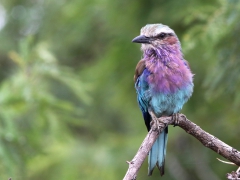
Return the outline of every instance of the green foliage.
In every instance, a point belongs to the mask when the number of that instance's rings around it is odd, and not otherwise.
[[[238,139],[240,135],[236,125],[239,119],[238,109],[240,102],[240,96],[238,92],[240,79],[238,66],[240,57],[239,51],[240,41],[239,35],[240,2],[236,0],[193,1],[189,0],[177,1],[171,0],[129,1],[125,0],[113,1],[109,0],[35,1],[24,0],[20,1],[3,0],[0,4],[5,14],[5,26],[0,31],[0,106],[0,161],[0,179],[7,179],[12,176],[13,180],[29,179],[33,180],[48,179],[54,180],[77,179],[122,179],[127,169],[126,160],[130,160],[134,155],[147,132],[138,107],[133,82],[133,75],[136,64],[141,57],[140,46],[131,43],[132,39],[138,35],[141,27],[149,23],[161,23],[169,25],[179,35],[185,57],[189,61],[192,70],[195,74],[195,87],[193,97],[184,107],[183,111],[188,117],[210,133],[218,137],[235,148],[240,149]],[[170,127],[168,149],[166,164],[166,175],[161,179],[204,180],[208,178],[214,180],[223,179],[226,173],[232,171],[234,167],[228,166],[216,161],[218,155],[203,147],[195,140],[178,128]],[[138,179],[148,179],[146,161],[138,174]],[[152,179],[159,179],[159,173],[155,172]]]

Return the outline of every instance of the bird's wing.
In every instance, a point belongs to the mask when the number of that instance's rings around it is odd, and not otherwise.
[[[138,100],[139,105],[143,115],[146,126],[148,130],[148,132],[151,128],[150,124],[151,120],[151,117],[148,111],[149,106],[149,102],[150,102],[152,97],[149,91],[148,77],[151,75],[151,72],[146,68],[145,61],[141,60],[137,65],[134,77],[135,83],[135,87],[137,92]],[[156,164],[160,171],[160,174],[163,175],[164,173],[164,165],[166,153],[166,148],[168,133],[168,128],[165,128],[165,129],[160,135],[154,144],[149,153],[149,158],[148,162],[149,166],[148,170],[148,174],[151,175]],[[175,64],[170,65],[175,68]]]
[[[148,111],[149,102],[150,98],[148,94],[149,86],[147,80],[148,77],[150,73],[147,68],[146,70],[145,60],[140,60],[136,67],[134,78],[137,95],[138,103],[142,112],[145,122],[146,125],[148,130],[150,130],[150,125],[151,117]]]
[[[145,62],[145,60],[143,59],[139,61],[136,67],[134,76],[134,80],[135,84],[138,78],[142,73],[146,67]]]

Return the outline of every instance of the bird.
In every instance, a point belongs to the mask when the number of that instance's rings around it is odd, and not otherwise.
[[[142,59],[138,63],[135,70],[134,80],[138,104],[140,108],[148,131],[150,131],[151,127],[152,118],[150,114],[151,110],[157,118],[167,116],[172,116],[177,115],[182,108],[184,104],[188,101],[192,94],[194,85],[193,82],[193,76],[188,63],[184,58],[182,53],[180,41],[174,31],[169,26],[161,24],[148,24],[141,28],[140,35],[136,37],[131,41],[134,43],[141,43],[141,49],[143,53]],[[158,167],[161,176],[164,175],[164,168],[166,153],[168,134],[168,126],[160,134],[150,150],[148,157],[148,175],[151,176],[156,165]]]

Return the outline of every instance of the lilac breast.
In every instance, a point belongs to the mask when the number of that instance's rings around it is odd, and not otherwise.
[[[193,76],[190,70],[186,65],[182,59],[175,58],[174,60],[169,61],[165,62],[163,61],[157,60],[153,58],[153,59],[147,61],[146,63],[146,67],[151,73],[148,78],[148,82],[151,87],[152,91],[155,93],[161,92],[162,93],[174,93],[186,87],[190,84],[192,84],[192,76]]]

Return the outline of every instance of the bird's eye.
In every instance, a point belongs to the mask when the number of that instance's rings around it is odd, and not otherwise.
[[[158,35],[158,39],[159,38],[163,39],[166,35],[165,33],[162,33]]]

